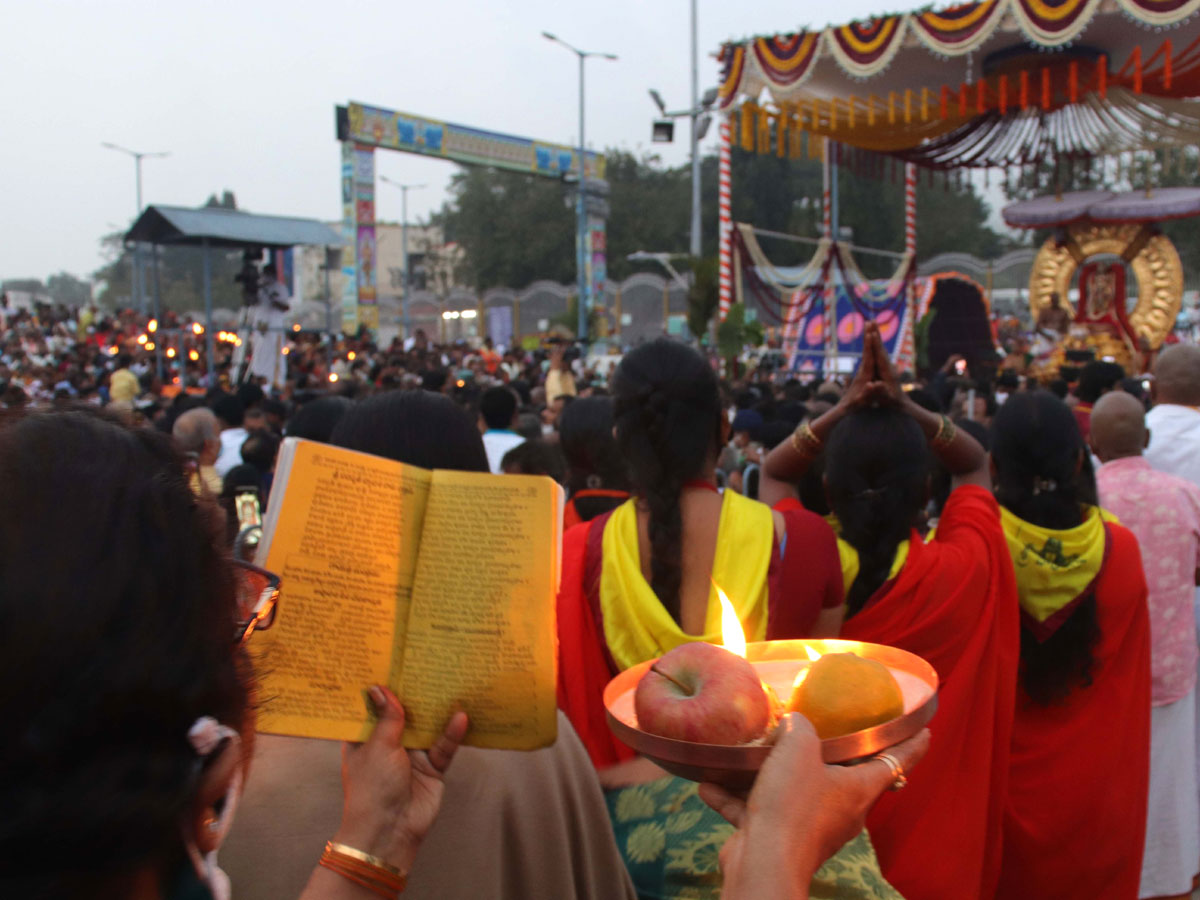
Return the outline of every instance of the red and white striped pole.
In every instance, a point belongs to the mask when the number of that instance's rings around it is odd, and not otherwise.
[[[719,162],[718,185],[719,241],[719,321],[725,321],[732,304],[733,292],[732,251],[731,180],[731,129],[729,116],[722,116],[719,126]]]
[[[905,204],[904,208],[905,222],[905,253],[909,255],[915,255],[916,249],[916,191],[917,173],[915,164],[910,162],[905,164]]]
[[[825,353],[824,368],[827,375],[832,375],[836,371],[837,363],[836,329],[837,325],[837,296],[836,282],[840,269],[836,260],[830,260],[826,266],[823,291],[825,339]],[[838,238],[835,232],[832,191],[833,181],[837,176],[835,154],[837,145],[826,136],[823,140],[823,219],[825,236],[832,242],[830,253],[839,253]]]
[[[902,371],[915,369],[915,358],[916,286],[914,280],[910,279],[905,286],[906,296],[904,319],[901,325],[901,333],[895,358],[897,368]],[[905,250],[906,260],[909,265],[915,265],[916,243],[916,198],[917,170],[914,163],[905,163]]]

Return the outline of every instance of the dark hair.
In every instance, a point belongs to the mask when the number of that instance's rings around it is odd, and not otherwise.
[[[1069,392],[1069,384],[1064,378],[1057,378],[1049,382],[1047,389],[1060,400],[1065,400]]]
[[[628,490],[629,482],[613,430],[614,424],[614,400],[609,397],[590,397],[580,399],[564,408],[557,422],[561,449],[568,468],[566,486],[571,494],[590,487],[617,490]]]
[[[280,440],[274,433],[267,431],[256,431],[251,433],[243,443],[240,449],[241,457],[244,462],[253,466],[260,472],[264,473],[269,471],[274,464],[280,445]]]
[[[437,393],[443,390],[449,378],[449,370],[440,367],[421,372],[422,389],[426,391]]]
[[[995,494],[999,503],[1015,515],[1040,527],[1060,530],[1078,526],[1083,518],[1083,507],[1098,502],[1091,466],[1073,412],[1060,400],[1045,390],[1012,394],[993,420],[992,456],[996,470]],[[1025,628],[1021,629],[1022,687],[1033,701],[1046,706],[1066,696],[1073,687],[1090,685],[1094,648],[1100,637],[1094,592],[1086,596],[1050,638],[1040,642]]]
[[[240,427],[243,423],[245,412],[244,404],[236,396],[222,393],[212,401],[211,407],[214,413],[230,428]]]
[[[506,452],[501,461],[501,470],[508,473],[511,468],[517,470],[511,474],[541,475],[549,476],[561,484],[565,481],[566,468],[558,447],[539,439],[525,441]]]
[[[219,547],[211,508],[196,499],[187,485],[183,461],[167,437],[148,429],[128,428],[103,414],[76,409],[49,412],[0,414],[0,504],[21,513],[0,520],[0,677],[5,685],[5,738],[0,743],[0,850],[1,894],[17,897],[125,897],[131,872],[152,865],[164,876],[183,860],[179,821],[192,804],[198,768],[187,734],[195,719],[207,715],[235,728],[243,727],[247,706],[247,675],[231,641],[236,599],[233,571]]]
[[[493,387],[484,391],[480,399],[479,410],[489,429],[511,429],[517,410],[518,404],[516,395],[510,389],[503,387]]]
[[[657,597],[677,622],[680,615],[682,521],[678,499],[684,482],[700,476],[706,463],[721,441],[722,410],[716,376],[704,358],[687,345],[661,337],[626,354],[614,373],[612,382],[617,445],[629,469],[631,482],[648,507],[651,554],[651,585]]]
[[[472,418],[446,396],[423,391],[404,391],[379,394],[361,401],[344,416],[334,430],[330,440],[331,444],[430,469],[436,468],[488,472],[489,467],[481,436]]]
[[[1092,361],[1086,364],[1081,371],[1075,393],[1081,403],[1094,404],[1103,393],[1116,387],[1126,375],[1122,366],[1114,362]]]
[[[933,464],[930,497],[934,515],[939,516],[951,493],[953,477],[944,465],[938,461]],[[954,421],[955,426],[975,439],[985,451],[989,451],[991,446],[991,433],[989,427],[978,421],[960,418]]]
[[[265,396],[264,392],[260,386],[249,381],[238,386],[236,393],[237,398],[242,402],[244,409],[248,410],[259,406],[263,400]]]
[[[848,617],[856,614],[887,579],[899,542],[909,537],[927,498],[930,460],[926,439],[917,422],[896,407],[863,408],[852,413],[836,425],[825,449],[826,479],[831,506],[838,518],[842,536],[859,553],[859,572],[847,595]]]
[[[945,411],[942,404],[934,393],[928,389],[917,387],[908,392],[908,397],[919,406],[929,411],[940,414]]]
[[[353,401],[341,396],[332,395],[319,398],[305,404],[291,417],[286,426],[285,432],[288,437],[295,437],[328,443],[335,428],[342,418],[353,406]]]
[[[765,450],[771,450],[785,441],[790,439],[795,427],[792,423],[780,420],[771,420],[764,423],[759,432],[759,440]]]

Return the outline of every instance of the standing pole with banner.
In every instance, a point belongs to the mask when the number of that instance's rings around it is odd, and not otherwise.
[[[341,185],[343,205],[342,230],[344,247],[341,259],[341,269],[343,277],[341,304],[341,332],[352,333],[358,328],[358,281],[356,260],[357,256],[357,218],[355,196],[355,145],[353,141],[342,141]]]
[[[732,304],[733,287],[732,260],[731,171],[731,124],[728,116],[722,116],[719,127],[718,217],[719,221],[719,288],[718,317],[721,322],[725,321]]]

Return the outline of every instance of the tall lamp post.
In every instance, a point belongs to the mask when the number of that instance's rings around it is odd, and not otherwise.
[[[619,58],[614,54],[581,50],[545,30],[542,35],[547,39],[559,44],[577,55],[579,62],[579,132],[577,218],[578,324],[577,334],[580,340],[586,341],[590,300],[587,273],[587,218],[586,185],[585,112],[585,60],[591,56],[615,61]]]
[[[379,180],[400,189],[402,202],[402,247],[403,269],[402,321],[404,332],[404,339],[408,338],[410,331],[409,299],[411,286],[407,236],[408,223],[407,218],[407,191],[425,188],[428,184],[404,184],[380,174]]]
[[[136,217],[140,217],[143,209],[142,194],[142,159],[147,158],[163,158],[169,156],[171,152],[152,152],[136,151],[108,142],[102,142],[101,146],[133,157],[135,162],[136,184]],[[141,312],[144,305],[145,292],[143,281],[144,274],[141,269],[140,250],[140,242],[134,242],[134,275],[132,287],[134,291],[136,304]],[[156,308],[154,317],[158,318],[158,312]]]

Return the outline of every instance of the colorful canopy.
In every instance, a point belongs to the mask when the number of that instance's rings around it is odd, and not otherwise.
[[[946,9],[897,14],[817,31],[806,30],[727,44],[722,48],[721,102],[728,108],[741,101],[741,139],[744,148],[799,156],[804,135],[823,137],[933,167],[1023,165],[1052,156],[1082,158],[1200,142],[1200,44],[1200,0],[987,0]]]

